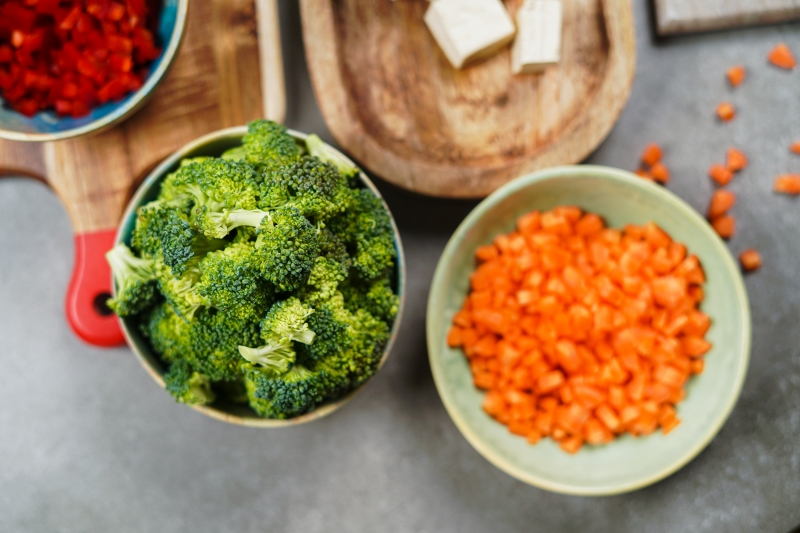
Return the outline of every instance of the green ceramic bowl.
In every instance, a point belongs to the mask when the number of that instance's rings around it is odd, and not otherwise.
[[[228,149],[241,145],[242,138],[247,131],[246,125],[213,132],[192,142],[175,152],[150,173],[129,202],[116,237],[115,244],[124,243],[130,246],[131,235],[135,226],[137,208],[157,198],[162,180],[170,173],[177,169],[181,160],[188,157],[205,156],[218,156]],[[263,419],[245,405],[230,403],[220,399],[210,405],[190,407],[212,418],[234,424],[260,428],[293,426],[319,419],[335,411],[349,401],[363,388],[363,385],[338,400],[321,405],[316,410],[288,420]],[[140,332],[138,318],[134,316],[121,319],[122,328],[127,342],[145,369],[161,388],[165,387],[163,376],[165,369],[158,357],[151,349],[147,341]],[[394,287],[399,297],[399,309],[391,329],[391,336],[384,349],[378,370],[383,366],[397,337],[405,303],[405,262],[402,244],[395,222],[392,218],[397,255],[395,272]],[[378,198],[382,198],[379,192],[362,171],[360,178],[363,186],[371,190]],[[304,140],[308,135],[290,130],[290,134],[298,140]],[[328,148],[345,160],[354,164],[350,159],[329,146]]]
[[[680,469],[704,449],[716,435],[734,407],[743,384],[749,360],[751,325],[747,296],[739,268],[726,247],[704,219],[686,203],[668,191],[625,171],[596,166],[570,166],[548,169],[519,178],[496,191],[474,209],[451,238],[436,269],[427,307],[427,341],[433,376],[444,405],[462,434],[489,462],[522,481],[551,491],[579,495],[607,495],[635,490],[657,482]],[[605,446],[585,446],[575,455],[567,455],[550,438],[532,446],[482,411],[483,393],[474,387],[470,370],[462,351],[447,347],[446,336],[453,316],[461,306],[469,286],[469,275],[474,269],[474,253],[477,247],[491,242],[497,234],[512,231],[517,217],[534,209],[547,210],[560,205],[575,205],[602,216],[611,228],[653,221],[700,258],[707,277],[702,309],[714,322],[706,338],[715,346],[705,357],[705,371],[689,380],[686,399],[676,407],[683,422],[666,437],[659,432],[639,439],[626,435]]]

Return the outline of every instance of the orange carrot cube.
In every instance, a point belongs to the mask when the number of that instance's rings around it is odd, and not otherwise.
[[[774,182],[774,190],[783,194],[796,195],[800,194],[800,174],[785,174],[777,177]]]
[[[733,177],[733,173],[725,166],[718,164],[714,164],[709,168],[708,175],[721,186],[727,185]]]
[[[730,121],[734,118],[736,113],[735,109],[731,103],[727,102],[723,102],[717,106],[716,111],[719,118],[724,122]]]
[[[761,267],[762,261],[761,255],[757,250],[753,249],[749,249],[742,252],[739,257],[740,261],[744,270],[748,272],[756,270]]]
[[[665,184],[669,181],[670,174],[668,169],[664,164],[659,162],[652,166],[650,173],[651,177],[656,181],[660,183]]]
[[[716,190],[713,195],[708,210],[708,218],[713,219],[719,217],[727,213],[730,208],[732,208],[736,201],[736,195],[732,192],[725,190]]]
[[[777,67],[789,70],[793,69],[796,65],[796,61],[791,51],[785,43],[780,43],[771,50],[768,55],[768,60]]]
[[[735,231],[735,219],[729,215],[724,215],[713,219],[712,218],[711,225],[721,238],[728,239],[734,235]]]
[[[745,168],[748,164],[748,160],[745,154],[739,150],[735,148],[729,148],[727,152],[727,157],[726,164],[728,169],[733,172],[737,172]]]
[[[741,66],[735,66],[730,68],[726,71],[726,75],[730,84],[734,87],[737,87],[742,84],[746,76],[746,72],[745,67]]]
[[[641,161],[648,166],[652,166],[662,160],[663,152],[659,145],[652,143],[646,146],[641,156]]]

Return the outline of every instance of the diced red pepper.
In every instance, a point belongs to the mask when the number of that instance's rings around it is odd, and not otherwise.
[[[0,9],[0,19],[7,23],[10,27],[18,29],[26,33],[34,30],[37,14],[35,10],[28,9],[16,2],[6,2]]]
[[[14,108],[19,112],[27,116],[32,116],[39,110],[39,106],[35,99],[30,98],[18,101],[14,104]]]
[[[70,100],[59,99],[55,101],[55,106],[56,112],[60,115],[64,115],[64,116],[72,114],[73,105]]]
[[[80,5],[76,5],[58,22],[58,27],[63,30],[72,30],[80,18],[82,14],[80,7]]]
[[[4,45],[0,45],[0,63],[8,63],[12,61],[13,57],[13,52],[11,47],[7,45],[3,44]]]
[[[124,5],[115,2],[111,2],[106,15],[106,19],[113,21],[120,21],[125,15],[126,9]]]

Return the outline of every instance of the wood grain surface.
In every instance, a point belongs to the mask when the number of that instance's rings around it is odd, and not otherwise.
[[[148,104],[138,113],[120,125],[97,135],[41,145],[0,140],[0,173],[31,176],[45,180],[55,191],[67,209],[77,234],[115,227],[130,196],[146,173],[165,157],[183,145],[206,133],[222,128],[242,124],[262,116],[263,112],[255,6],[253,0],[191,0],[185,38],[175,64]]]
[[[511,75],[509,48],[482,63],[459,71],[452,68],[422,20],[428,4],[425,0],[300,0],[305,46],[312,81],[325,121],[340,145],[373,172],[397,185],[426,194],[451,197],[482,197],[520,174],[549,166],[581,162],[608,134],[627,100],[635,69],[635,44],[630,0],[564,0],[562,59],[558,66],[547,69],[543,74]],[[508,0],[507,5],[513,16],[522,0]]]
[[[657,29],[660,35],[664,35],[729,28],[748,25],[779,22],[800,19],[800,0],[654,0],[656,8]]]

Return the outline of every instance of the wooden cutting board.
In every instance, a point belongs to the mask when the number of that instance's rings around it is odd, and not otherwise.
[[[276,0],[191,0],[185,38],[174,65],[147,105],[126,122],[97,135],[52,143],[36,144],[0,140],[0,175],[23,175],[42,180],[50,186],[63,202],[74,228],[76,257],[73,276],[67,297],[67,317],[76,334],[91,344],[110,346],[124,342],[117,320],[102,304],[110,291],[110,272],[103,254],[111,248],[122,212],[139,183],[164,158],[185,144],[211,131],[241,124],[267,115],[276,120],[283,121],[285,99],[280,58]],[[263,101],[260,58],[266,78]],[[259,40],[267,54],[259,54]]]
[[[482,197],[521,174],[546,167],[579,162],[592,152],[607,135],[627,100],[635,70],[635,42],[631,0],[563,0],[562,61],[542,74],[512,75],[508,48],[480,64],[458,71],[452,68],[422,20],[429,3],[423,0],[300,0],[306,56],[316,96],[327,124],[339,144],[372,172],[391,182],[420,193],[449,197]],[[523,0],[506,0],[505,5],[514,14]]]
[[[665,35],[730,28],[749,25],[780,22],[800,19],[800,0],[655,0],[657,27],[659,35]]]

